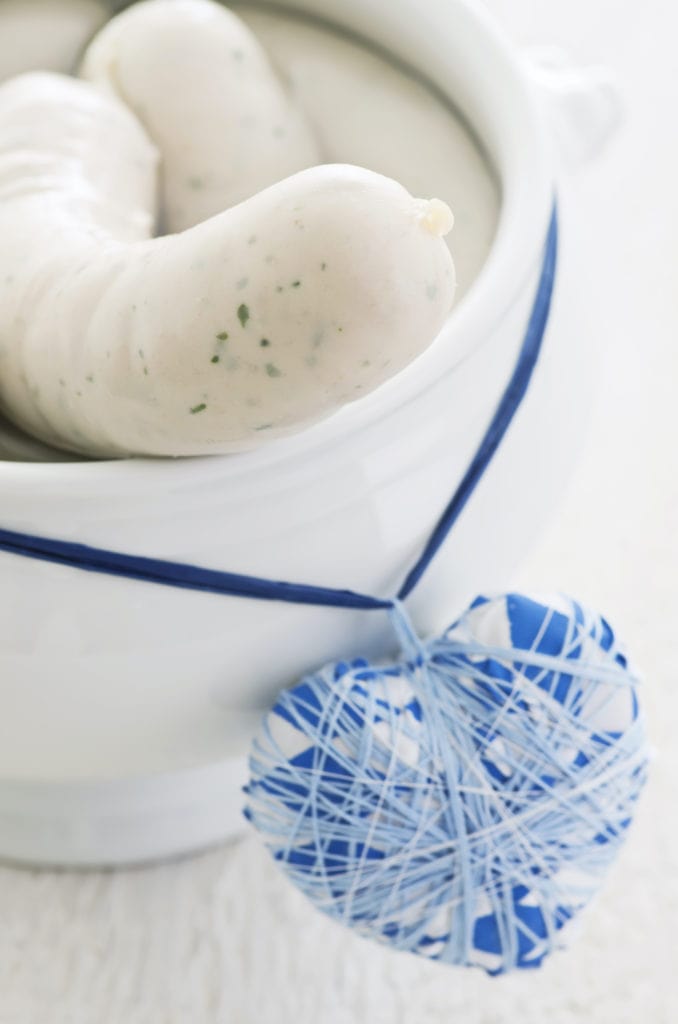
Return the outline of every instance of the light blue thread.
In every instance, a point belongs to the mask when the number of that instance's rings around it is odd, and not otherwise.
[[[398,602],[390,613],[403,647],[403,660],[379,667],[360,660],[328,666],[280,696],[253,745],[247,813],[293,881],[321,910],[370,938],[441,961],[482,967],[490,973],[537,966],[560,941],[564,927],[591,898],[624,839],[646,772],[645,734],[636,696],[637,683],[605,620],[564,599],[552,605],[517,595],[478,600],[443,636],[426,643],[419,639]]]

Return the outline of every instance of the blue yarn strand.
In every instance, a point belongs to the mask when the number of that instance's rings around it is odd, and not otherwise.
[[[524,399],[541,351],[551,306],[557,264],[558,232],[557,210],[554,205],[548,232],[544,260],[536,297],[523,344],[513,373],[490,424],[472,461],[458,488],[440,518],[420,558],[408,575],[398,594],[400,601],[405,600],[415,588],[448,536],[486,471]]]
[[[351,591],[280,581],[202,568],[187,564],[124,554],[81,544],[37,537],[0,529],[0,551],[92,572],[184,589],[261,600],[272,600],[298,604],[371,610],[392,608],[392,602]]]

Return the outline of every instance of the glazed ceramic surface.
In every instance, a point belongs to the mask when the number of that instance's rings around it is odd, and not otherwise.
[[[212,460],[109,462],[0,462],[0,523],[10,529],[226,570],[391,595],[412,563],[471,458],[513,367],[533,300],[556,183],[559,149],[574,163],[594,148],[614,123],[615,107],[604,79],[545,66],[535,76],[473,0],[296,0],[295,8],[357,34],[424,74],[471,124],[501,187],[501,215],[488,261],[437,341],[410,369],[374,394],[300,436],[245,455]],[[193,850],[239,832],[244,759],[253,728],[277,691],[307,670],[342,655],[387,653],[395,646],[385,614],[267,604],[164,589],[0,555],[0,855],[17,861],[81,864],[132,862]],[[502,588],[555,507],[582,440],[593,379],[582,301],[586,268],[576,245],[576,213],[560,200],[565,244],[545,354],[525,404],[480,489],[411,602],[415,622],[425,634],[443,626],[480,590]],[[33,443],[15,437],[13,451],[39,457]]]

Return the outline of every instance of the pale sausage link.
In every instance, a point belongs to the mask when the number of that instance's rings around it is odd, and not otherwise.
[[[288,97],[257,38],[237,16],[213,0],[148,0],[137,4],[110,21],[89,47],[80,72],[84,78],[113,92],[135,112],[162,154],[162,231],[168,233],[185,230],[294,173],[322,162],[309,125]]]

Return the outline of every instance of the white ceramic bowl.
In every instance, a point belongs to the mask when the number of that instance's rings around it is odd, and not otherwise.
[[[334,22],[380,45],[426,75],[458,107],[476,132],[501,183],[502,207],[498,231],[487,265],[437,343],[412,368],[368,398],[295,438],[243,456],[179,462],[0,463],[0,525],[6,528],[245,573],[392,595],[470,459],[511,371],[534,296],[555,188],[552,119],[572,155],[582,155],[610,129],[615,111],[608,88],[596,75],[544,72],[539,86],[525,62],[473,0],[294,0],[294,7]],[[0,856],[17,861],[80,864],[133,862],[193,850],[239,831],[244,758],[254,724],[278,689],[334,656],[391,651],[394,642],[384,614],[286,606],[176,591],[0,555]],[[567,257],[568,213],[565,209],[565,253],[544,357],[524,406],[483,484],[410,604],[422,631],[437,630],[480,590],[501,588],[556,505],[581,438],[581,410],[587,406],[591,365],[574,300],[586,275],[577,258]]]

